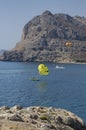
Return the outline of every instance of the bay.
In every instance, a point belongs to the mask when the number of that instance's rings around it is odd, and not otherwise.
[[[62,108],[70,111],[74,113],[80,117],[86,122],[86,64],[64,64],[46,63],[49,69],[49,75],[47,76],[42,76],[38,74],[37,66],[38,68],[39,63],[35,62],[37,63],[31,62],[33,63],[15,62],[0,62],[0,107],[3,106],[9,106],[20,105],[24,107],[33,106],[46,106],[51,107]],[[32,76],[39,79],[39,81],[34,81],[30,80]],[[56,69],[56,66],[60,66],[62,65],[64,66],[61,68],[57,67]]]

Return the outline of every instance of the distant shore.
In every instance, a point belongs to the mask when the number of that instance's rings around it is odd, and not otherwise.
[[[75,61],[68,62],[70,61],[67,62],[63,61],[55,62],[51,61],[53,62],[46,62],[49,63],[53,63],[57,64],[55,63],[60,64],[86,64],[86,62],[73,62]],[[27,62],[25,61],[7,61],[0,59],[0,61],[5,62]],[[33,61],[35,63],[36,62],[40,62],[38,63],[42,62],[42,63],[46,61]],[[29,63],[28,61],[27,63]]]

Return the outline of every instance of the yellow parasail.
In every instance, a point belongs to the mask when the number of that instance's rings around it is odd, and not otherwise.
[[[38,67],[39,74],[42,75],[48,75],[49,73],[49,71],[48,67],[44,64],[40,64]]]
[[[72,43],[71,42],[67,42],[64,44],[68,47],[72,46]]]

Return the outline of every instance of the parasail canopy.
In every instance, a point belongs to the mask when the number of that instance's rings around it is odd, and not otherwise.
[[[72,46],[72,43],[71,42],[67,42],[64,44],[68,47]]]
[[[40,64],[38,67],[38,71],[40,75],[48,75],[49,74],[49,70],[47,66],[44,64]]]

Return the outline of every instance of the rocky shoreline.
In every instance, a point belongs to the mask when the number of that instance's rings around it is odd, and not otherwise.
[[[23,108],[20,106],[15,106],[10,108],[6,106],[2,106],[4,107],[0,107],[0,130],[86,130],[86,126],[83,120],[79,117],[69,111],[63,109],[50,107],[36,106],[29,107]]]

